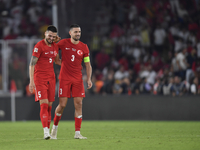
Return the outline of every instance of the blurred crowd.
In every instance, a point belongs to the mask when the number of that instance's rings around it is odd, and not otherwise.
[[[94,85],[92,90],[87,91],[88,93],[111,94],[129,94],[127,95],[138,94],[171,95],[178,96],[189,94],[195,95],[200,94],[200,27],[200,0],[147,0],[113,0],[111,1],[105,1],[104,5],[99,10],[97,14],[94,26],[94,34],[91,39],[90,48],[93,67],[93,73],[92,78]],[[86,80],[86,75],[84,75],[84,80]]]
[[[5,40],[22,39],[40,39],[44,38],[44,33],[48,25],[51,24],[52,12],[52,0],[0,0],[0,39]],[[8,44],[6,51],[6,58],[9,63],[8,69],[9,77],[9,81],[14,80],[16,84],[18,89],[20,90],[24,89],[27,82],[27,62],[27,52],[28,48],[26,43],[21,42],[17,43]],[[2,83],[3,85],[2,76],[2,50],[1,52],[2,45],[0,45],[0,88],[2,91]]]
[[[102,5],[98,6],[94,22],[91,22],[91,27],[93,32],[90,41],[88,44],[90,51],[93,70],[92,80],[94,85],[92,89],[85,91],[89,94],[128,94],[126,95],[139,94],[170,95],[179,96],[189,94],[195,95],[200,94],[200,13],[200,0],[110,0],[102,0]],[[9,39],[40,39],[44,38],[44,33],[48,25],[52,23],[52,0],[0,0],[0,39],[8,40]],[[83,68],[83,79],[86,87],[86,73]],[[59,75],[59,70],[56,70],[56,75]],[[25,93],[30,94],[26,88]]]
[[[51,7],[52,7],[51,0],[0,0],[0,39],[8,40],[9,39],[33,39],[43,38],[44,36],[44,32],[49,24],[51,24],[51,20],[52,16]]]

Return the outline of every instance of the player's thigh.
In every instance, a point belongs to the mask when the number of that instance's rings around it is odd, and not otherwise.
[[[48,99],[48,84],[45,82],[41,82],[39,83],[35,83],[35,101],[43,100],[44,99]]]
[[[59,88],[58,93],[59,91],[58,96],[61,97],[66,97],[70,98],[71,96],[71,88],[72,84],[71,81],[63,80],[59,80]]]
[[[55,100],[55,87],[56,83],[55,79],[48,81],[48,98],[49,102],[54,102]]]
[[[83,82],[83,80],[78,80],[80,81],[73,82],[72,87],[72,97],[85,97],[85,92]]]

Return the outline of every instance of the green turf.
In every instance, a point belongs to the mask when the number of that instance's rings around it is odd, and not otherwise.
[[[33,149],[38,150],[120,150],[118,149],[125,150],[200,150],[200,122],[188,121],[189,122],[177,121],[83,121],[81,131],[82,135],[87,136],[88,140],[81,140],[73,139],[74,133],[74,121],[60,121],[58,132],[58,140],[43,140],[43,131],[41,123],[38,121],[28,121],[26,122],[0,122],[0,150],[29,150]]]

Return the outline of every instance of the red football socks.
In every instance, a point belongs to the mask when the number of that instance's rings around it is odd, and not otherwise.
[[[51,112],[52,106],[49,106],[48,109],[48,128],[50,128],[51,118]]]
[[[56,114],[55,112],[54,121],[54,125],[57,126],[61,118],[62,114],[57,114],[59,113]]]
[[[82,120],[82,118],[76,118],[75,116],[75,131],[80,131]]]
[[[40,105],[40,117],[42,124],[43,128],[48,127],[48,104],[44,103]]]

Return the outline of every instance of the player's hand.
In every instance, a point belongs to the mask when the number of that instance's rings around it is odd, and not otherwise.
[[[56,44],[59,40],[60,42],[61,37],[60,37],[57,35],[54,41]]]
[[[30,82],[29,86],[29,90],[32,94],[35,87],[35,84]]]
[[[90,79],[89,81],[87,81],[88,86],[87,89],[90,89],[92,87],[92,83]]]

